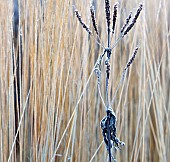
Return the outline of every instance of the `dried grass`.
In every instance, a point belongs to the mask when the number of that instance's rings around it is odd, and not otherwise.
[[[0,161],[4,162],[9,161],[13,162],[18,161],[52,161],[63,162],[63,161],[102,162],[107,158],[107,152],[104,145],[99,123],[105,114],[105,110],[98,92],[96,76],[91,72],[93,68],[97,58],[103,51],[88,35],[80,26],[73,14],[73,0],[65,1],[61,0],[53,1],[48,1],[44,10],[44,21],[41,7],[38,1],[26,1],[22,3],[20,20],[22,31],[22,50],[23,54],[22,59],[22,70],[21,101],[20,113],[19,142],[20,148],[18,152],[15,145],[11,153],[11,149],[15,138],[15,132],[14,89],[13,83],[16,73],[13,73],[13,63],[12,58],[13,50],[12,27],[12,5],[11,1],[4,1],[0,0],[0,99]],[[133,52],[134,47],[140,42],[140,49],[137,57],[134,63],[130,68],[122,87],[119,90],[113,108],[117,116],[118,137],[127,144],[122,150],[117,152],[116,157],[117,161],[143,161],[166,162],[170,161],[170,72],[170,37],[169,30],[170,24],[169,20],[170,16],[169,10],[170,4],[168,0],[156,1],[149,0],[144,2],[144,9],[139,18],[138,22],[133,30],[129,32],[113,51],[111,59],[112,71],[110,76],[109,93],[113,96],[122,73],[125,65]],[[131,0],[127,1],[123,0],[120,5],[120,14],[117,15],[117,23],[115,27],[115,34],[112,41],[116,39],[123,24],[131,9],[138,5],[139,1],[135,2]],[[96,16],[99,32],[104,44],[107,43],[105,19],[103,7],[105,1],[97,1]],[[74,3],[80,10],[84,20],[91,28],[92,24],[88,23],[90,18],[89,1],[80,1],[76,0]],[[101,93],[105,94],[104,76],[101,76]],[[111,7],[115,4],[114,0],[111,4]],[[9,160],[10,151],[11,155]]]

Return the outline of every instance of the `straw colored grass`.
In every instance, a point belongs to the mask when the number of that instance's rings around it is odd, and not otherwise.
[[[16,125],[14,106],[14,78],[16,78],[16,71],[13,72],[13,63],[12,56],[17,49],[13,50],[12,23],[13,14],[12,9],[12,1],[0,1],[0,116],[0,161],[5,162],[27,161],[40,162],[52,161],[61,162],[65,161],[78,162],[100,162],[107,161],[108,155],[104,144],[100,127],[100,122],[105,114],[105,109],[100,98],[97,88],[97,78],[95,74],[92,70],[97,58],[103,51],[79,24],[74,14],[72,5],[74,4],[79,10],[83,19],[89,26],[92,30],[92,23],[90,23],[90,1],[67,0],[47,1],[44,7],[44,21],[43,18],[43,11],[38,0],[22,1],[21,8],[20,24],[22,36],[22,70],[22,76],[20,98],[20,103],[18,127],[19,141],[19,149],[16,149],[15,132],[17,130]],[[170,56],[170,4],[168,0],[144,1],[144,8],[135,26],[114,49],[111,58],[111,72],[109,88],[109,93],[113,97],[117,86],[124,68],[136,45],[140,44],[140,48],[133,64],[130,68],[125,80],[118,92],[113,108],[117,116],[117,136],[127,145],[115,154],[118,162],[126,161],[131,162],[170,162],[170,156]],[[131,10],[138,5],[140,1],[127,0],[122,0],[120,4],[114,36],[112,42],[118,37],[121,28]],[[96,18],[100,36],[104,44],[107,45],[107,41],[105,20],[104,1],[97,1],[96,6]],[[101,77],[101,92],[104,97],[105,94],[105,76]],[[110,4],[114,5],[116,1],[112,0]],[[17,69],[15,62],[14,69]]]

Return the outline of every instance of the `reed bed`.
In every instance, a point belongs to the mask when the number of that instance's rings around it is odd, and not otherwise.
[[[100,122],[106,113],[97,87],[98,81],[93,69],[99,55],[103,53],[103,49],[88,34],[80,25],[74,12],[74,4],[79,10],[83,20],[88,25],[90,30],[94,33],[90,19],[90,1],[67,0],[47,1],[40,4],[40,0],[19,1],[20,13],[19,24],[20,28],[19,32],[21,36],[15,41],[12,28],[13,12],[13,5],[12,1],[4,1],[0,0],[0,116],[0,161],[4,162],[29,161],[40,161],[44,162],[48,161],[65,162],[69,161],[76,162],[100,162],[107,161],[108,157],[108,153],[104,144],[100,126]],[[109,83],[109,95],[113,98],[125,66],[132,54],[136,46],[140,46],[138,53],[125,78],[117,93],[112,107],[117,117],[117,136],[127,144],[114,154],[118,162],[126,161],[131,162],[170,162],[170,156],[170,50],[170,2],[167,0],[143,1],[144,6],[136,24],[133,28],[117,45],[113,50],[110,60],[111,68]],[[130,12],[135,13],[136,8],[141,1],[123,0],[119,3],[114,35],[111,39],[112,43],[118,38],[121,28]],[[106,25],[104,5],[104,1],[93,1],[96,10],[95,14],[97,21],[99,36],[105,46],[107,46]],[[17,77],[17,70],[19,70],[20,80],[20,92],[16,95],[20,96],[19,107],[14,105],[14,81]],[[102,96],[105,96],[105,76],[102,75],[100,84]],[[17,61],[15,56],[22,56],[22,60]],[[116,1],[110,1],[112,7]],[[103,67],[101,73],[106,73]],[[16,117],[16,109],[18,118]],[[16,132],[18,135],[16,139]]]

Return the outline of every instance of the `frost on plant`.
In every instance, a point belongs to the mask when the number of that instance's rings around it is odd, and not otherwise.
[[[109,146],[110,148],[114,147],[116,149],[120,149],[120,145],[124,146],[125,144],[125,143],[119,140],[116,136],[116,116],[111,107],[109,107],[106,113],[108,114],[101,120],[101,125],[102,133],[104,140],[104,141],[106,145],[107,150],[109,151]],[[109,144],[109,140],[108,136],[110,136],[110,147]]]
[[[110,60],[112,53],[112,49],[115,48],[119,41],[125,37],[134,26],[140,14],[144,4],[140,3],[138,8],[132,19],[132,11],[128,16],[124,24],[120,30],[120,34],[113,45],[111,45],[111,34],[113,35],[115,32],[115,28],[118,10],[119,5],[117,2],[113,7],[112,16],[110,10],[111,9],[110,2],[109,0],[105,0],[105,12],[106,19],[107,41],[107,46],[103,45],[100,40],[99,36],[99,32],[96,19],[94,6],[90,7],[91,18],[93,27],[96,34],[94,34],[82,19],[82,18],[78,10],[74,7],[75,14],[79,22],[91,37],[92,36],[95,41],[102,47],[104,52],[99,56],[95,64],[93,69],[97,76],[98,80],[98,90],[106,111],[106,115],[101,121],[100,126],[101,124],[102,133],[106,147],[107,150],[109,155],[109,162],[113,161],[112,160],[116,161],[116,160],[112,154],[111,152],[111,148],[120,149],[120,146],[124,146],[126,144],[118,139],[116,135],[117,130],[116,125],[116,116],[111,106],[112,106],[113,103],[118,90],[125,77],[125,75],[128,69],[133,62],[139,48],[137,46],[133,54],[130,59],[125,66],[123,73],[122,71],[122,76],[120,80],[117,88],[114,94],[112,102],[110,104],[110,97],[108,92],[110,75],[111,68],[110,64]],[[101,63],[104,61],[106,68],[106,72],[105,76],[106,78],[105,97],[106,99],[104,100],[101,94],[100,88],[101,72]]]

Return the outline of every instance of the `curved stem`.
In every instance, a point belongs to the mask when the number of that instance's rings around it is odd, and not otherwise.
[[[99,42],[94,35],[91,35],[98,45],[102,47],[104,49],[105,49],[104,44],[103,46],[102,41],[101,43],[99,38]]]

